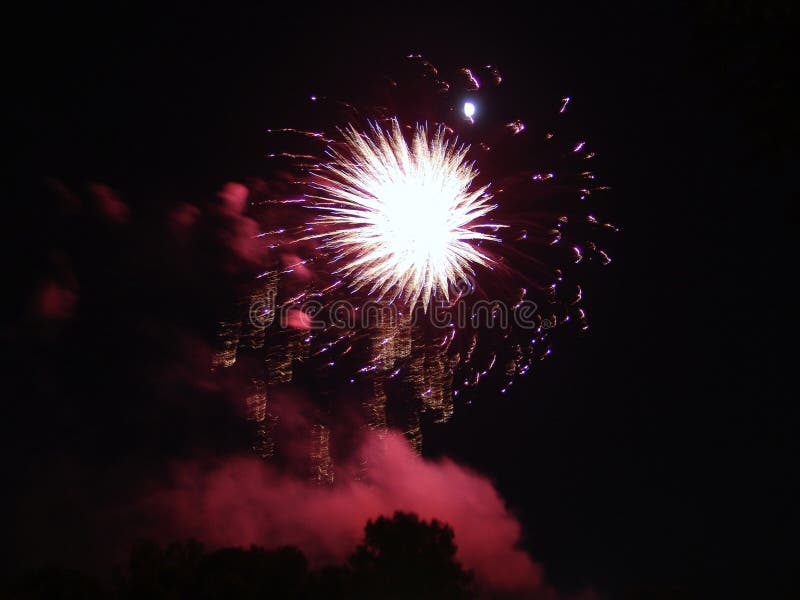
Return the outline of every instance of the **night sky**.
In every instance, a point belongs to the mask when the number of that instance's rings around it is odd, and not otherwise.
[[[6,20],[4,95],[10,98],[12,169],[5,219],[4,364],[4,484],[6,575],[35,562],[61,533],[42,525],[36,511],[63,512],[67,537],[99,527],[91,511],[115,499],[168,459],[235,449],[241,426],[220,392],[165,378],[175,365],[202,370],[190,337],[212,332],[220,290],[242,283],[220,255],[198,264],[191,257],[170,255],[157,215],[186,201],[211,203],[223,183],[270,176],[265,129],[292,125],[301,100],[320,92],[343,97],[412,51],[441,66],[496,64],[515,93],[521,113],[570,95],[576,118],[599,155],[595,169],[612,189],[604,213],[622,228],[610,247],[614,263],[583,282],[592,327],[586,335],[559,338],[553,353],[505,397],[488,392],[447,424],[426,430],[426,455],[450,457],[487,475],[523,525],[525,546],[557,589],[569,592],[591,587],[603,597],[791,597],[789,566],[796,565],[795,506],[789,495],[796,469],[791,450],[797,410],[788,380],[794,323],[789,202],[796,170],[797,102],[789,93],[798,71],[790,44],[799,24],[792,3],[702,2],[690,9],[635,3],[577,5],[545,3],[513,8],[489,2],[476,6],[391,5],[360,7],[291,3],[237,11],[230,7],[145,10],[133,2],[88,9],[43,7]],[[78,278],[77,317],[63,320],[40,316],[74,312],[70,299],[56,292],[43,300],[43,282],[56,281],[69,288]],[[75,217],[65,197],[107,217]],[[135,231],[113,224],[128,211],[140,218]],[[126,205],[106,200],[94,183],[113,189]],[[88,504],[80,489],[95,489]]]

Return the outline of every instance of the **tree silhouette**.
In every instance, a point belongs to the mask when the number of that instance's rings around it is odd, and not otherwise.
[[[254,546],[249,549],[225,548],[206,554],[201,545],[196,542],[173,544],[163,551],[153,542],[144,542],[133,548],[127,573],[118,578],[116,586],[120,600],[162,599],[167,600],[209,600],[222,598],[240,600],[262,600],[268,598],[304,598],[308,577],[308,567],[306,557],[297,548],[285,547],[270,551]]]
[[[306,558],[298,548],[289,547],[267,550],[259,547],[218,549],[208,553],[198,541],[175,543],[163,548],[153,541],[139,542],[132,548],[127,566],[113,573],[110,584],[75,572],[51,568],[40,570],[18,580],[4,590],[5,596],[16,600],[60,600],[267,600],[274,597],[283,600],[310,600],[314,598],[329,600],[377,599],[396,600],[415,599],[463,600],[474,597],[471,572],[465,571],[455,559],[454,529],[435,520],[429,523],[412,514],[397,512],[392,518],[382,517],[367,523],[362,542],[344,565],[324,567],[310,572]]]
[[[416,514],[396,512],[392,518],[380,517],[376,521],[369,520],[366,526],[364,541],[350,558],[349,565],[352,572],[355,596],[359,597],[395,599],[416,598],[459,599],[472,597],[472,573],[464,570],[455,559],[454,529],[435,520],[430,522],[420,521]]]
[[[15,600],[37,600],[41,599],[56,600],[103,600],[109,597],[96,580],[88,576],[74,571],[53,567],[47,567],[38,570],[14,582],[5,590],[0,593],[0,597]]]

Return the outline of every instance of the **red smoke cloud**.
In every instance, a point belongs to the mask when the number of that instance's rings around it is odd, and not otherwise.
[[[285,319],[283,325],[297,329],[306,330],[311,329],[312,323],[312,319],[310,315],[302,310],[294,309],[289,309],[286,313]]]
[[[77,303],[78,296],[75,291],[68,289],[53,281],[50,281],[40,287],[35,296],[35,314],[47,319],[66,319],[73,316]]]
[[[113,223],[124,224],[128,222],[130,218],[130,209],[116,194],[110,187],[102,184],[91,184],[90,191],[100,214],[108,221]]]
[[[147,535],[168,542],[193,537],[213,546],[297,545],[315,565],[343,562],[360,541],[366,520],[400,511],[413,512],[426,520],[437,519],[454,527],[459,561],[476,572],[477,580],[488,588],[547,598],[555,597],[543,580],[541,568],[518,546],[521,527],[487,478],[449,460],[429,461],[412,452],[402,435],[393,434],[384,440],[370,439],[355,456],[381,457],[369,472],[370,483],[356,481],[349,473],[358,469],[357,460],[337,464],[337,486],[319,487],[250,456],[219,457],[212,463],[197,461],[175,464],[167,485],[145,451],[139,457],[141,430],[117,425],[130,420],[147,427],[160,466],[159,446],[177,440],[176,448],[220,452],[228,422],[220,425],[215,403],[240,394],[244,382],[234,369],[210,375],[208,352],[201,333],[205,312],[175,322],[175,311],[143,313],[137,304],[124,313],[137,318],[127,326],[139,342],[129,347],[158,348],[160,359],[144,363],[123,344],[110,364],[125,364],[124,378],[115,372],[112,390],[123,392],[111,406],[130,407],[132,412],[95,412],[94,419],[108,418],[108,429],[123,435],[97,438],[96,447],[104,451],[118,443],[130,462],[112,470],[62,459],[63,448],[55,448],[62,462],[44,462],[18,520],[25,560],[40,560],[43,555],[59,562],[89,563],[99,567],[126,550],[131,540]],[[147,244],[109,247],[123,258],[110,281],[103,261],[83,267],[81,287],[68,262],[53,267],[53,273],[36,292],[37,316],[60,320],[75,315],[79,289],[92,306],[108,307],[108,319],[97,319],[98,323],[112,322],[119,304],[103,302],[110,289],[114,298],[126,300],[130,280],[140,288],[160,290],[167,306],[186,307],[186,298],[208,299],[217,289],[234,286],[237,274],[248,280],[267,250],[256,236],[258,225],[246,212],[247,189],[237,184],[227,184],[212,203],[199,206],[183,203],[164,218],[165,240],[148,228],[147,221],[133,219],[129,210],[107,187],[92,189],[97,206],[107,222],[125,225]],[[293,458],[307,458],[309,424],[303,413],[315,410],[302,398],[285,394],[275,402],[282,407],[280,425],[297,434],[282,442],[281,451]],[[312,274],[297,254],[278,257],[293,272],[286,280],[306,281]],[[294,309],[287,314],[287,326],[309,329],[310,316]],[[134,269],[154,246],[162,270]],[[81,209],[81,198],[59,188],[67,208],[77,214]],[[143,379],[155,393],[124,393],[132,379]],[[92,238],[108,244],[110,239],[88,227]],[[60,391],[47,400],[57,407],[62,400]],[[84,525],[92,519],[98,524],[89,532]],[[137,415],[136,419],[122,419],[118,415]],[[93,426],[85,438],[97,435]],[[96,361],[84,361],[93,369]]]
[[[150,499],[175,530],[161,533],[171,538],[193,536],[211,545],[226,546],[257,544],[268,547],[291,544],[300,547],[313,563],[340,562],[350,554],[360,540],[366,521],[398,510],[417,513],[424,520],[437,519],[451,525],[455,529],[458,558],[467,568],[474,569],[479,582],[490,588],[509,591],[550,594],[543,582],[542,571],[525,552],[516,547],[520,537],[520,526],[488,479],[448,459],[433,461],[424,459],[412,452],[402,435],[392,434],[384,440],[370,439],[362,450],[371,456],[381,455],[380,463],[370,471],[370,483],[341,478],[334,488],[318,487],[304,480],[283,475],[257,459],[246,457],[230,459],[209,468],[192,463],[175,466],[173,485]]]

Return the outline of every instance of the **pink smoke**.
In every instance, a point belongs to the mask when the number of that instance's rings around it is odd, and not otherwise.
[[[508,591],[545,592],[541,568],[523,551],[517,548],[520,536],[520,526],[488,479],[448,459],[433,461],[424,459],[413,452],[401,435],[391,434],[385,439],[370,439],[361,452],[380,457],[380,464],[370,471],[370,484],[342,477],[333,488],[319,487],[304,480],[282,475],[258,459],[246,457],[231,459],[208,468],[193,463],[175,466],[173,484],[151,500],[175,530],[161,533],[173,537],[195,537],[211,545],[226,546],[244,546],[254,544],[270,547],[294,545],[302,549],[314,564],[341,562],[352,552],[361,538],[366,520],[398,511],[415,512],[424,520],[437,519],[449,524],[455,529],[458,558],[466,568],[474,569],[479,582],[490,588]]]
[[[49,281],[41,286],[36,293],[34,302],[35,314],[47,319],[67,319],[73,316],[77,305],[78,299],[77,293],[73,290],[67,288],[54,281]]]
[[[113,223],[122,224],[127,223],[130,218],[130,209],[117,195],[111,188],[103,184],[91,184],[90,190],[99,213],[108,221]]]

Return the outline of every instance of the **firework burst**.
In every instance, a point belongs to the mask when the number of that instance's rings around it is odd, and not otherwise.
[[[325,213],[314,222],[328,231],[317,235],[334,254],[334,261],[343,263],[336,273],[348,278],[353,289],[369,288],[367,295],[391,301],[400,296],[412,307],[419,300],[426,310],[432,296],[449,297],[449,289],[474,272],[473,265],[488,265],[492,260],[476,245],[482,241],[500,241],[497,237],[484,231],[500,227],[483,219],[494,207],[487,186],[474,186],[477,170],[465,157],[470,148],[448,138],[443,127],[438,127],[432,137],[424,126],[417,125],[410,146],[403,135],[399,122],[393,118],[388,131],[373,122],[368,133],[360,132],[351,125],[342,132],[344,143],[342,150],[329,150],[331,162],[325,163],[317,185],[319,208]]]
[[[562,331],[588,329],[581,279],[611,260],[601,244],[616,228],[599,216],[605,187],[594,182],[595,151],[580,131],[570,130],[567,96],[540,108],[534,121],[526,123],[515,114],[520,100],[506,92],[497,68],[460,69],[446,80],[422,57],[409,56],[399,69],[399,78],[382,80],[366,104],[355,105],[322,96],[311,96],[307,115],[311,129],[279,128],[270,131],[277,146],[271,155],[280,177],[265,184],[250,206],[264,227],[265,263],[249,302],[251,330],[227,344],[233,350],[219,362],[225,366],[235,363],[236,349],[254,349],[264,366],[253,363],[252,419],[258,423],[257,451],[266,458],[274,451],[271,431],[276,421],[267,400],[274,386],[310,383],[328,391],[319,400],[319,423],[332,423],[339,408],[333,397],[344,393],[361,398],[366,425],[375,432],[399,427],[419,451],[424,421],[445,422],[461,407],[478,398],[477,389],[491,387],[504,393],[551,352],[551,341]],[[239,335],[235,319],[226,330]]]

